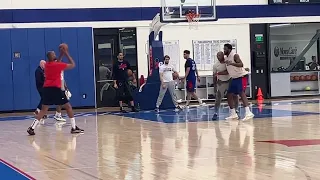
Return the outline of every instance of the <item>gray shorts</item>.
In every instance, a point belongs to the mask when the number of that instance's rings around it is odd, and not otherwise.
[[[231,82],[230,80],[226,81],[222,81],[218,80],[217,85],[216,94],[216,98],[221,98],[225,97],[229,88],[230,82]]]

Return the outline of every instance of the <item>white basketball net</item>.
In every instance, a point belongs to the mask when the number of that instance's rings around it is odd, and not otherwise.
[[[192,29],[197,30],[199,25],[200,16],[201,15],[193,12],[191,12],[186,15],[186,19],[188,20],[189,25],[189,29]]]

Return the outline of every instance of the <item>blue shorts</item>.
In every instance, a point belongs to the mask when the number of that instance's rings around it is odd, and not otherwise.
[[[187,92],[195,92],[196,80],[187,80],[186,82],[186,86]]]
[[[246,90],[247,82],[247,76],[243,76],[245,77],[235,78],[237,79],[232,79],[228,90],[228,93],[232,93],[233,94],[238,95]]]

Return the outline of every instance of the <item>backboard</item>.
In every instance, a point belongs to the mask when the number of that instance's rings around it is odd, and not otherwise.
[[[199,21],[215,21],[217,20],[216,15],[216,7],[215,0],[160,0],[161,2],[161,10],[160,14],[161,18],[161,22],[166,23],[188,22],[186,18],[186,13],[191,11],[201,15]]]

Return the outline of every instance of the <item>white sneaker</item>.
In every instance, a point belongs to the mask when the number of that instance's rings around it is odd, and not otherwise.
[[[55,115],[54,118],[55,120],[60,121],[66,122],[66,118],[65,120],[62,116],[59,116]]]
[[[239,119],[239,116],[235,113],[236,114],[231,114],[229,117],[225,118],[226,120]]]
[[[55,123],[56,129],[57,130],[61,131],[64,124],[65,126],[66,122],[57,122]]]
[[[201,106],[205,106],[207,104],[203,102],[198,104]]]
[[[178,105],[175,109],[175,112],[178,112],[182,110],[182,107]]]
[[[251,112],[249,112],[249,114],[248,112],[242,120],[243,121],[249,120],[253,118],[254,116],[255,115]]]

